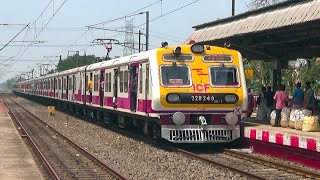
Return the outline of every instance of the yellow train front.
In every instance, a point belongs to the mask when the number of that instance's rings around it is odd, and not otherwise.
[[[150,62],[155,71],[150,72],[152,81],[153,97],[152,107],[160,118],[161,136],[163,138],[176,143],[223,143],[230,142],[240,137],[241,114],[247,109],[247,97],[246,84],[243,64],[241,54],[237,51],[225,48],[198,44],[159,48],[156,52],[156,62]]]

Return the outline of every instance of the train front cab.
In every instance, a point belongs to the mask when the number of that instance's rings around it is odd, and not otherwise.
[[[240,131],[241,115],[242,111],[246,109],[247,96],[243,64],[241,55],[236,51],[218,47],[197,45],[191,46],[187,45],[178,47],[160,49],[157,54],[157,69],[159,82],[155,82],[161,88],[155,89],[155,93],[160,95],[154,99],[159,99],[159,103],[154,103],[154,108],[159,110],[161,130],[161,137],[175,143],[225,143],[230,142],[240,137]]]

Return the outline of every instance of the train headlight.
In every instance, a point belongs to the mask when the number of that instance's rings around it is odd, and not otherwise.
[[[238,116],[233,112],[231,112],[227,114],[225,118],[228,125],[235,125],[238,121]]]
[[[180,97],[178,94],[168,94],[167,97],[167,102],[171,103],[175,103],[180,101],[181,98]]]
[[[237,98],[236,95],[226,95],[225,97],[225,101],[229,103],[233,103],[236,102]]]
[[[198,44],[193,44],[191,47],[191,51],[194,53],[203,53],[204,51],[204,45]]]
[[[172,117],[173,121],[176,125],[182,125],[185,121],[185,117],[184,113],[180,112],[175,112],[177,113],[174,113]]]

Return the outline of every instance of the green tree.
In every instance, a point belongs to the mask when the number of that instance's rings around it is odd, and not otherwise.
[[[317,59],[313,58],[315,59],[307,60],[308,63],[304,66],[301,67],[301,75],[302,85],[305,85],[305,82],[308,81],[312,82],[313,84],[313,89],[317,92],[319,92],[320,90],[320,58]]]
[[[16,78],[12,78],[7,80],[3,83],[1,84],[0,85],[1,88],[9,89],[13,88],[13,86],[16,82]]]
[[[249,8],[251,9],[255,9],[270,5],[278,3],[285,1],[287,0],[251,0],[248,5]]]
[[[272,85],[272,80],[271,82],[272,76],[272,63],[258,60],[252,60],[248,61],[245,61],[245,63],[244,65],[246,69],[253,69],[254,71],[254,75],[253,79],[247,81],[251,81],[252,82],[247,84],[252,84],[247,86],[251,88],[252,88],[254,92],[259,92],[262,86],[265,86]]]
[[[75,54],[75,55],[67,57],[66,59],[60,60],[57,66],[56,71],[63,71],[68,69],[72,69],[73,68],[82,66],[91,64],[96,62],[97,57],[93,55],[83,56],[81,56],[77,54]]]

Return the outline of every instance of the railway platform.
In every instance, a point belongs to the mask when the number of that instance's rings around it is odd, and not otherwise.
[[[23,179],[25,180],[44,179],[41,174],[36,164],[19,134],[14,125],[12,121],[8,115],[6,107],[3,103],[0,102],[0,162],[0,180],[10,180]]]
[[[299,130],[288,128],[277,127],[273,127],[267,122],[263,122],[255,120],[255,117],[243,117],[244,130],[243,135],[250,146],[254,148],[254,151],[262,153],[280,157],[284,159],[295,161],[302,163],[309,166],[315,167],[320,169],[320,132],[303,132]]]

